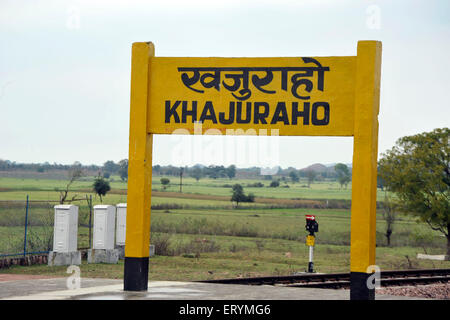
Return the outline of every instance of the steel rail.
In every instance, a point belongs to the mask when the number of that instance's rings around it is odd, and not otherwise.
[[[204,280],[199,282],[213,283],[230,284],[261,285],[281,285],[293,287],[335,288],[347,288],[350,284],[350,273],[319,274],[311,274],[305,273],[305,274],[286,276],[272,276],[264,277],[242,278],[226,279]],[[404,270],[382,271],[380,275],[380,281],[382,285],[389,286],[411,284],[418,284],[438,282],[450,282],[450,269],[420,269],[418,270]]]

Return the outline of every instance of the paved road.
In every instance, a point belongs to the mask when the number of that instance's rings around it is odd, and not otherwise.
[[[145,292],[123,292],[123,280],[103,279],[94,279],[82,278],[79,289],[67,289],[67,278],[53,278],[43,277],[35,278],[28,276],[5,277],[5,275],[0,275],[0,299],[27,300],[54,300],[63,299],[114,300],[142,299],[151,300],[268,300],[349,300],[349,290],[316,289],[308,288],[291,288],[275,286],[255,286],[222,284],[168,281],[149,281],[149,289]],[[382,295],[377,295],[377,300],[408,300],[417,298]]]

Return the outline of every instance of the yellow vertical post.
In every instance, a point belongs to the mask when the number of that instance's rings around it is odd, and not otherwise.
[[[377,169],[378,139],[378,122],[380,87],[381,69],[381,41],[358,41],[355,91],[355,119],[352,182],[351,231],[351,278],[350,299],[355,300],[373,300],[375,296],[375,290],[366,284],[371,274],[368,267],[375,264],[376,232],[376,191]]]
[[[148,134],[147,121],[149,86],[149,71],[150,57],[154,56],[154,46],[151,42],[147,43],[141,42],[132,44],[131,83],[130,112],[129,152],[128,173],[127,210],[124,278],[124,290],[131,291],[146,291],[148,286],[148,274],[150,231],[152,160],[152,134]]]

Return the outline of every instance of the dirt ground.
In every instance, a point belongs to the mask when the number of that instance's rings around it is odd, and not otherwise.
[[[399,296],[405,296],[422,298],[443,299],[450,299],[450,282],[445,284],[436,284],[411,286],[397,287],[383,288],[376,290],[376,294],[385,294]]]

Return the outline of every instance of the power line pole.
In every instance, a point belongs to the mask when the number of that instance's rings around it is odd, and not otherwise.
[[[182,179],[183,171],[183,167],[181,167],[180,170],[180,191],[178,192],[182,193]]]

